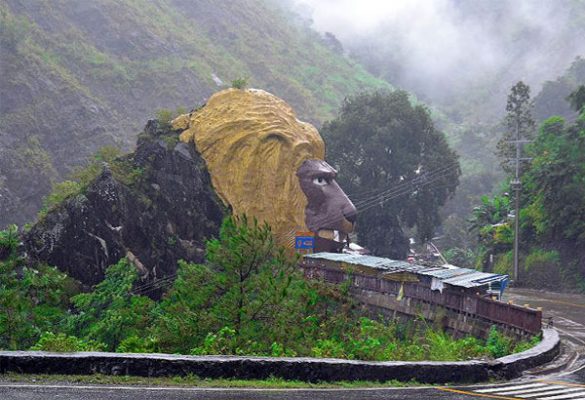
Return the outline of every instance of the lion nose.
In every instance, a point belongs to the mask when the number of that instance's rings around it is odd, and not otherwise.
[[[342,210],[344,217],[350,222],[354,224],[357,218],[357,211],[355,207],[351,201],[348,201],[344,206]]]

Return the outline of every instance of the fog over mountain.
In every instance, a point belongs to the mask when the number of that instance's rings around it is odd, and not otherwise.
[[[371,71],[396,85],[412,91],[427,101],[453,103],[453,96],[459,96],[470,89],[481,87],[482,104],[487,97],[504,97],[511,85],[521,79],[531,85],[535,95],[543,81],[554,79],[564,71],[578,55],[585,55],[585,2],[576,0],[549,1],[545,0],[505,0],[483,1],[459,0],[397,0],[389,1],[363,0],[359,2],[347,0],[297,0],[296,9],[306,18],[310,18],[314,27],[321,32],[331,32],[341,41],[346,51],[364,63]]]

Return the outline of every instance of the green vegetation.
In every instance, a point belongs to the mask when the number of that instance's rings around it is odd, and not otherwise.
[[[159,124],[159,128],[164,131],[169,131],[171,128],[171,124],[172,120],[181,115],[187,112],[184,107],[177,107],[174,111],[166,108],[160,109],[156,112],[156,118]]]
[[[539,287],[585,289],[585,269],[582,262],[585,246],[585,115],[581,102],[574,102],[575,110],[580,109],[580,115],[573,124],[567,125],[562,117],[553,116],[543,122],[533,143],[527,146],[525,155],[533,160],[524,166],[522,178],[523,194],[520,198],[521,253],[520,258],[522,268],[520,279],[523,283]],[[478,266],[488,270],[492,268],[487,261],[491,254],[496,260],[494,267],[499,272],[509,272],[513,234],[511,227],[513,220],[510,216],[510,201],[505,193],[509,191],[507,187],[501,191],[505,194],[482,198],[482,204],[474,210],[472,222],[479,239],[478,256]],[[571,98],[578,98],[578,89]]]
[[[167,377],[142,377],[123,375],[105,375],[101,374],[83,375],[58,375],[54,374],[48,375],[7,373],[0,375],[0,382],[30,382],[88,384],[103,384],[163,386],[189,387],[236,388],[252,388],[275,389],[295,388],[322,389],[347,388],[392,387],[405,387],[421,385],[415,381],[404,382],[393,380],[384,382],[372,381],[347,381],[311,383],[302,381],[290,380],[273,377],[262,380],[220,379],[204,379],[194,375]]]
[[[0,348],[12,350],[25,349],[33,345],[42,333],[52,330],[60,326],[67,314],[68,297],[76,290],[73,284],[66,275],[53,268],[44,265],[28,266],[24,259],[17,254],[17,247],[19,243],[16,226],[11,226],[6,230],[0,232]]]
[[[413,105],[407,93],[403,91],[365,93],[347,99],[343,104],[339,117],[323,126],[321,131],[327,143],[327,158],[340,171],[339,182],[352,199],[360,213],[357,231],[359,242],[378,256],[386,255],[396,259],[405,259],[408,251],[408,240],[403,232],[404,228],[416,227],[417,236],[424,242],[431,239],[440,222],[439,209],[453,193],[459,182],[460,169],[457,156],[447,143],[444,135],[435,128],[428,110],[421,105]]]
[[[505,172],[510,176],[514,171],[515,166],[512,159],[516,157],[516,145],[515,141],[528,141],[534,138],[536,129],[534,120],[532,116],[533,103],[530,99],[530,90],[529,86],[520,81],[512,87],[508,96],[506,108],[507,113],[504,121],[506,130],[497,144],[497,154],[500,160],[500,163]],[[518,173],[524,171],[524,163],[521,168]]]
[[[372,360],[460,360],[488,356],[496,357],[514,351],[514,342],[493,330],[487,343],[471,337],[456,340],[444,332],[435,329],[422,319],[406,324],[384,319],[374,320],[363,317],[365,311],[352,301],[344,287],[305,280],[297,266],[298,259],[276,245],[269,227],[243,218],[239,220],[229,217],[224,221],[219,238],[207,242],[207,261],[204,265],[181,262],[176,279],[162,300],[156,302],[140,294],[136,286],[137,272],[133,265],[125,259],[107,269],[105,279],[90,292],[78,293],[66,276],[48,267],[33,269],[24,266],[16,251],[18,243],[15,227],[0,234],[0,280],[3,286],[0,291],[0,349],[26,349],[56,351],[102,350],[124,352],[158,352],[200,355],[211,354],[274,356],[306,356]]]
[[[150,315],[155,303],[147,297],[132,294],[132,287],[136,280],[138,275],[136,270],[125,258],[115,265],[108,268],[104,280],[98,284],[92,292],[78,294],[70,299],[77,312],[69,317],[66,323],[66,331],[86,340],[102,343],[108,351],[113,351],[122,343],[132,337],[136,337],[142,334],[150,322]],[[129,346],[126,341],[125,346]]]
[[[231,82],[231,87],[237,89],[245,89],[248,85],[248,78],[237,78]]]
[[[143,170],[133,166],[131,160],[121,155],[120,150],[114,147],[103,147],[95,154],[93,158],[85,167],[79,168],[71,175],[72,180],[67,180],[54,184],[51,193],[45,197],[42,207],[38,214],[38,218],[43,219],[53,209],[61,204],[67,199],[83,194],[90,184],[101,174],[106,166],[118,181],[126,185],[131,186],[137,183],[143,174]]]

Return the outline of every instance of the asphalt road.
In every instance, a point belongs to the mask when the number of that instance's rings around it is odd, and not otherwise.
[[[576,385],[565,382],[532,380],[528,382],[468,387],[446,387],[367,389],[335,389],[298,390],[212,389],[149,387],[99,386],[42,385],[16,384],[0,385],[0,398],[8,400],[51,399],[97,400],[106,399],[138,399],[171,400],[195,399],[272,400],[280,399],[293,400],[317,399],[334,400],[340,399],[357,400],[406,399],[424,400],[429,399],[451,399],[456,400],[484,398],[511,399],[525,398],[530,395],[534,399],[557,400],[563,399],[578,400],[585,400],[585,385]]]
[[[88,400],[117,399],[153,399],[157,400],[208,399],[261,400],[284,399],[288,400],[305,399],[315,400],[320,399],[334,400],[341,399],[357,400],[382,399],[410,399],[415,400],[438,399],[486,399],[585,400],[585,296],[556,294],[529,290],[514,289],[509,291],[506,300],[511,300],[518,304],[529,304],[535,307],[542,307],[545,319],[551,317],[563,340],[564,351],[560,358],[551,364],[531,371],[520,379],[508,382],[469,386],[367,389],[320,389],[314,390],[298,389],[292,390],[184,388],[53,384],[48,383],[30,384],[0,382],[0,400],[24,399],[29,400],[62,399]]]

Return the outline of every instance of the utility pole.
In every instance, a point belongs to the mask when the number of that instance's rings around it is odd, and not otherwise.
[[[520,174],[520,129],[518,121],[516,124],[516,141],[515,176],[514,180],[511,183],[511,187],[514,191],[515,195],[515,215],[514,217],[515,221],[514,232],[515,230],[514,239],[514,279],[519,282],[519,207],[519,200],[521,187]]]
[[[520,179],[520,161],[528,161],[532,158],[521,158],[521,144],[532,142],[529,140],[520,140],[520,131],[519,122],[516,125],[516,140],[510,142],[515,143],[516,147],[515,168],[515,176],[511,183],[511,189],[514,190],[515,196],[514,233],[514,248],[513,252],[514,258],[513,262],[514,274],[514,280],[518,282],[519,280],[519,223],[520,201],[520,194],[522,185]]]
[[[531,115],[532,102],[530,100],[530,88],[520,80],[517,84],[512,87],[507,102],[506,108],[507,114],[505,120],[508,131],[498,143],[498,151],[501,156],[508,161],[515,161],[515,173],[510,185],[515,194],[514,258],[513,275],[514,280],[519,281],[520,276],[519,267],[519,247],[520,235],[519,228],[521,183],[520,179],[521,175],[521,167],[520,162],[530,160],[530,158],[521,158],[521,144],[530,142],[534,131],[534,121]],[[511,158],[512,149],[510,145],[515,142],[515,158]],[[503,164],[504,168],[508,173],[512,172],[509,164]],[[514,136],[514,140],[508,139]]]

